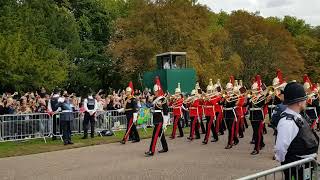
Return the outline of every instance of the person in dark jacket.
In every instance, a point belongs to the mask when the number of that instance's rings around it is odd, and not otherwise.
[[[169,110],[166,98],[165,98],[162,90],[160,85],[160,81],[158,78],[156,82],[157,82],[154,86],[155,98],[153,102],[154,107],[153,118],[153,122],[155,126],[153,132],[152,138],[150,146],[149,151],[145,152],[146,157],[147,156],[152,156],[154,155],[158,137],[160,137],[161,144],[163,149],[159,151],[159,153],[163,153],[168,152],[168,146],[165,138],[164,129],[163,129],[167,123]]]
[[[286,110],[283,112],[282,117],[279,122],[277,126],[278,135],[276,140],[275,153],[276,160],[278,160],[282,165],[294,162],[302,159],[308,157],[316,157],[317,155],[319,144],[319,137],[315,132],[310,126],[306,120],[300,113],[305,110],[306,106],[307,95],[304,90],[303,86],[295,82],[291,82],[285,87],[284,92],[284,102],[287,106]],[[303,175],[304,175],[302,167],[308,168],[309,164],[309,163],[296,169],[296,167],[291,168],[291,174],[289,169],[284,171],[285,177],[286,180],[297,179],[304,179]]]

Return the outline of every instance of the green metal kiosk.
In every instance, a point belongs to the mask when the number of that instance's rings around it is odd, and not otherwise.
[[[155,76],[159,76],[162,86],[165,92],[170,92],[168,93],[173,94],[178,83],[182,84],[181,85],[181,89],[183,93],[190,93],[195,86],[196,80],[196,73],[194,69],[189,67],[187,63],[186,52],[168,52],[156,55],[157,70],[149,72],[145,72],[143,76],[143,82],[146,87],[152,89],[154,82]]]

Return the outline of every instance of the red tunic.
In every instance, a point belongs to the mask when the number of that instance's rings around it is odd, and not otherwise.
[[[201,119],[202,119],[204,111],[203,107],[204,103],[204,102],[201,98],[201,101],[199,98],[199,104],[198,109],[199,117],[201,117]]]
[[[174,102],[172,103],[171,103],[173,110],[173,115],[176,116],[181,116],[182,112],[181,108],[183,104],[184,99],[182,98],[178,99]]]
[[[222,112],[222,108],[220,104],[219,105],[220,100],[221,102],[222,96],[218,95],[219,96],[215,96],[215,104],[214,102],[215,108],[215,112],[223,113]]]
[[[242,94],[241,96],[239,96],[236,108],[236,113],[238,117],[243,117],[245,112],[244,111],[243,107],[245,103],[245,98]]]
[[[198,110],[200,108],[198,108],[200,104],[199,101],[199,99],[196,99],[195,101],[190,104],[189,109],[189,113],[190,117],[198,116],[199,115]]]
[[[204,102],[204,108],[205,116],[215,116],[216,108],[217,103],[218,105],[219,100],[219,96],[213,96],[215,97],[211,97],[211,99]]]

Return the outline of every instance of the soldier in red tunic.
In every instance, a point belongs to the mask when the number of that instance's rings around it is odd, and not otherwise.
[[[199,126],[199,122],[198,115],[199,117],[198,109],[200,108],[198,108],[200,104],[199,105],[199,100],[198,95],[196,90],[192,90],[191,95],[187,100],[186,98],[186,103],[189,104],[189,114],[191,121],[190,135],[188,138],[191,142],[194,138],[194,134],[196,134],[196,139],[200,139]]]
[[[206,134],[206,130],[203,122],[204,108],[204,102],[202,98],[200,98],[199,99],[198,113],[199,125],[197,125],[201,127],[201,130],[202,134]],[[197,93],[199,96],[200,97],[202,96],[202,91],[198,82],[197,83],[195,88],[197,92]]]
[[[225,123],[223,123],[223,115],[222,98],[222,93],[221,95],[222,87],[220,81],[220,79],[218,79],[216,84],[214,86],[214,91],[216,95],[216,102],[214,106],[215,106],[216,119],[215,123],[216,131],[218,134],[223,135],[224,133],[225,128],[226,130]]]
[[[184,100],[183,96],[181,93],[180,83],[178,83],[178,87],[175,90],[175,94],[173,97],[172,101],[170,102],[170,106],[172,106],[173,110],[174,120],[173,124],[173,128],[171,136],[172,139],[175,139],[176,134],[176,130],[178,126],[180,136],[177,137],[184,137],[183,130],[180,120],[181,122],[182,116],[182,108]]]
[[[244,118],[245,113],[245,109],[244,109],[246,105],[246,95],[245,97],[246,88],[242,86],[242,82],[241,79],[239,85],[236,79],[236,85],[234,89],[234,93],[238,96],[238,100],[236,106],[236,113],[238,121],[237,120],[236,129],[236,135],[238,135],[240,139],[244,137],[245,125],[245,116]]]
[[[214,86],[212,82],[212,79],[210,79],[210,82],[208,86],[207,87],[207,93],[205,98],[204,99],[204,115],[205,113],[207,123],[206,133],[205,137],[202,143],[205,144],[207,144],[210,137],[210,130],[211,130],[213,134],[213,138],[215,138],[211,141],[214,142],[218,141],[218,135],[214,125],[215,120],[216,122],[216,117],[215,106],[219,100],[219,98],[214,91]]]

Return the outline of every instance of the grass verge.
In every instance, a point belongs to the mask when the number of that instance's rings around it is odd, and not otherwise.
[[[51,141],[51,138],[47,138],[47,143],[45,143],[43,139],[38,139],[21,141],[11,142],[6,142],[0,143],[0,158],[18,156],[48,152],[61,150],[77,148],[95,145],[107,144],[112,143],[118,142],[122,139],[125,132],[123,131],[117,131],[114,136],[102,137],[98,136],[92,139],[90,138],[83,140],[81,135],[73,135],[72,137],[73,145],[64,146],[60,140]],[[153,128],[147,128],[146,131],[139,129],[139,134],[141,139],[151,138],[152,134]],[[166,135],[170,135],[172,131],[172,127],[168,126],[167,130],[165,132]],[[185,127],[184,132],[187,133],[189,132],[189,129]]]

